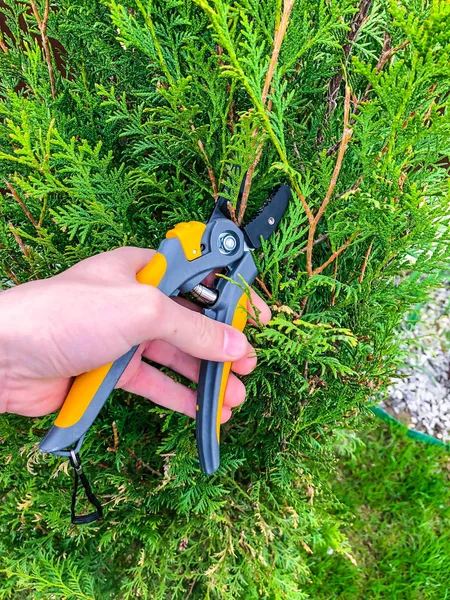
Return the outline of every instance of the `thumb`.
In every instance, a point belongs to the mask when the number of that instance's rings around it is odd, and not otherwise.
[[[219,362],[234,361],[246,355],[249,349],[248,341],[243,333],[229,325],[223,324],[179,304],[167,297],[155,288],[139,284],[144,297],[137,312],[138,318],[134,320],[135,328],[133,345],[147,340],[158,339],[163,340],[185,352],[195,357]]]

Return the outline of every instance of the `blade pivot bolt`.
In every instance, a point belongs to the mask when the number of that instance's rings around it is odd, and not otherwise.
[[[236,249],[237,243],[237,239],[233,234],[228,232],[224,232],[219,236],[218,243],[219,249],[222,253],[226,254],[230,254]]]
[[[270,226],[274,225],[275,221],[274,217],[269,217],[268,221],[269,225],[272,225]]]

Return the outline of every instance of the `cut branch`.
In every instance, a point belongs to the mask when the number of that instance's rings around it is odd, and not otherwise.
[[[41,34],[41,38],[45,57],[47,64],[49,75],[51,88],[52,98],[56,98],[56,93],[54,73],[52,64],[50,48],[47,32],[47,28],[49,15],[49,0],[45,0],[45,7],[42,20],[36,6],[35,0],[31,0],[31,5],[33,13],[35,17]]]

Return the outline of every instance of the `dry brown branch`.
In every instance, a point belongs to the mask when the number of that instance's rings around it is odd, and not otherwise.
[[[283,9],[283,13],[279,24],[275,31],[273,50],[266,76],[262,94],[262,102],[265,104],[278,60],[281,47],[288,25],[290,16],[295,0],[285,0]]]
[[[238,224],[238,222],[237,222],[235,209],[231,202],[229,201],[227,201],[227,207],[230,214],[231,219],[237,226]]]
[[[355,233],[349,238],[348,238],[346,242],[326,260],[321,266],[314,270],[313,275],[316,275],[320,273],[340,255],[356,237],[357,233]]]
[[[5,273],[9,279],[13,281],[16,285],[20,285],[20,282],[14,274],[9,270],[5,268]]]
[[[22,240],[18,233],[16,231],[12,223],[8,221],[8,225],[11,232],[16,242],[20,248],[25,257],[29,257],[29,247],[25,246],[25,245]]]
[[[284,0],[283,11],[280,22],[276,26],[275,30],[273,48],[271,57],[266,75],[261,97],[263,106],[265,106],[275,70],[278,60],[281,47],[289,22],[290,16],[295,0]],[[247,206],[248,199],[253,176],[262,154],[263,144],[261,144],[257,151],[255,159],[247,171],[245,183],[240,205],[238,217],[238,223],[241,224],[243,220]],[[272,102],[270,99],[266,107],[269,113],[272,107]],[[257,137],[257,129],[256,128],[251,137]]]
[[[366,252],[364,260],[359,279],[359,283],[362,283],[363,281],[368,262],[369,257],[372,249],[373,243],[373,239]]]
[[[382,69],[386,63],[394,54],[403,49],[409,44],[409,40],[405,40],[403,43],[398,46],[393,48],[389,47],[384,48],[381,56],[377,64],[376,70],[378,74]],[[390,38],[385,38],[390,40]]]
[[[144,463],[136,454],[131,448],[127,448],[129,453],[136,461],[136,470],[138,470],[138,466],[137,465],[139,465],[139,469],[143,467],[149,471],[153,474],[159,477],[162,477],[163,475],[160,471],[153,469],[148,463]],[[102,436],[104,440],[105,438],[104,437]]]
[[[262,290],[266,295],[269,299],[273,301],[273,296],[268,289],[262,279],[261,279],[257,277],[256,280],[256,281]]]
[[[203,144],[199,138],[197,142],[199,148],[205,160],[210,181],[212,187],[214,200],[217,201],[218,197],[218,190],[216,181],[215,176],[213,171],[208,157]],[[195,132],[196,131],[195,126],[191,123],[191,130]]]
[[[10,182],[6,181],[5,183],[14,199],[15,199],[22,209],[28,218],[35,228],[39,229],[39,225],[30,212]]]
[[[186,597],[185,600],[189,600],[189,599],[191,596],[196,583],[196,580],[194,579],[191,584],[190,588]]]
[[[118,448],[119,439],[118,436],[117,426],[115,420],[114,422],[113,420],[112,425],[114,440],[114,446],[112,447],[108,447],[107,450],[109,452],[117,452]]]
[[[4,52],[2,53],[6,54],[8,53],[8,49],[4,42],[4,41],[2,37],[0,32],[0,49]]]
[[[334,262],[333,276],[335,281],[337,280],[338,261],[338,257],[337,256]],[[336,286],[334,286],[332,292],[331,306],[333,307],[335,305],[336,297]]]
[[[395,48],[390,48],[390,36],[386,32],[382,52],[382,53],[376,67],[376,71],[380,72],[383,67],[389,59],[397,52],[405,48],[409,43],[408,39]],[[353,117],[349,125],[353,125],[356,117],[360,111],[361,105],[368,100],[369,93],[372,89],[372,85],[369,83],[366,88],[363,95],[355,104],[353,111]],[[338,148],[340,144],[335,144],[327,150],[327,156],[334,154]]]
[[[350,88],[347,83],[345,91],[344,110],[344,122],[343,131],[336,163],[330,183],[324,199],[316,214],[313,219],[309,219],[310,225],[308,233],[306,265],[306,269],[309,277],[322,271],[331,261],[324,263],[325,266],[320,267],[313,272],[312,258],[314,242],[314,237],[317,226],[329,203],[336,185],[341,168],[344,155],[349,142],[352,135],[353,131],[349,126],[350,108]]]
[[[361,0],[357,11],[354,16],[350,25],[350,29],[348,34],[347,41],[343,46],[344,62],[347,62],[353,45],[357,38],[363,25],[367,21],[372,2],[372,0]],[[323,125],[319,130],[316,138],[319,145],[323,142],[323,132],[326,128],[330,118],[337,106],[337,100],[343,77],[343,70],[339,70],[330,81],[328,89],[328,106]]]
[[[43,18],[41,19],[34,0],[30,0],[33,13],[35,17],[41,34],[41,38],[45,57],[47,64],[51,87],[52,97],[56,98],[56,92],[54,74],[52,64],[50,48],[47,32],[47,28],[49,15],[49,0],[45,0],[45,6]]]
[[[423,120],[423,124],[425,125],[429,118],[430,118],[433,107],[434,106],[436,105],[436,99],[434,98],[430,104],[429,108],[427,110]],[[433,94],[437,86],[437,84],[433,84],[430,89],[429,88],[428,94]]]
[[[364,175],[362,173],[351,187],[346,190],[342,193],[335,197],[336,200],[343,197],[352,192],[358,190],[359,185],[360,185],[363,180]]]
[[[303,547],[306,551],[307,553],[312,554],[313,554],[313,550],[310,547],[304,540],[300,539],[300,542]]]
[[[323,234],[313,241],[313,246],[315,246],[329,239],[329,234]],[[293,256],[294,259],[303,254],[307,252],[307,247],[303,246],[301,250],[300,249],[294,257]]]
[[[352,135],[353,131],[349,126],[350,104],[350,87],[346,84],[346,88],[344,104],[344,124],[343,133],[340,145],[337,159],[334,171],[324,200],[315,217],[315,221],[318,222],[323,214],[330,200],[337,182],[341,167],[343,158],[349,141]]]

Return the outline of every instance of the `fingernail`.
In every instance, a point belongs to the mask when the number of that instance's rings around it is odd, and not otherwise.
[[[233,328],[227,328],[224,333],[224,352],[231,358],[236,358],[240,357],[244,355],[247,349],[248,343],[246,338],[243,333]]]

